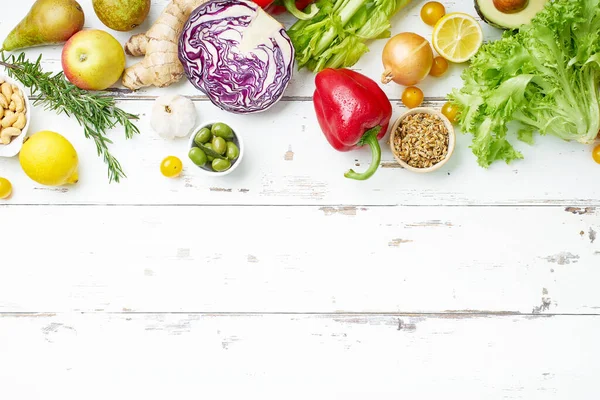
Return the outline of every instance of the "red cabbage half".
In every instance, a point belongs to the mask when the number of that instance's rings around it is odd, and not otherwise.
[[[255,2],[244,0],[213,0],[205,3],[193,11],[182,32],[179,42],[179,58],[184,67],[186,76],[193,85],[206,94],[213,103],[224,110],[236,113],[250,113],[266,110],[280,99],[292,76],[294,55],[294,49],[290,39],[282,25],[266,13]]]

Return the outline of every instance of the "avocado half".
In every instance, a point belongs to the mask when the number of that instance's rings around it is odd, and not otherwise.
[[[480,17],[488,24],[498,28],[507,30],[516,29],[523,25],[529,24],[535,15],[544,8],[544,7],[549,0],[530,0],[524,9],[515,13],[503,13],[496,8],[493,0],[474,0],[476,10]]]

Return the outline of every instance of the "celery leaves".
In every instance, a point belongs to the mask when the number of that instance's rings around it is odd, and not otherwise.
[[[320,11],[313,18],[306,20],[299,20],[287,31],[293,43],[296,53],[296,59],[299,68],[305,67],[312,71],[317,72],[325,68],[338,68],[349,67],[355,64],[363,54],[369,51],[364,41],[371,39],[390,37],[390,18],[408,4],[411,0],[318,0],[316,4]]]

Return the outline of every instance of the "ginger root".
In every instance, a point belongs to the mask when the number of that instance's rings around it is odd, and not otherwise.
[[[144,87],[151,86],[163,87],[168,86],[180,80],[184,73],[183,67],[178,59],[178,41],[183,27],[193,10],[208,0],[172,0],[152,26],[145,34],[138,34],[131,37],[125,46],[125,52],[130,55],[135,56],[145,55],[144,60],[126,69],[123,76],[122,82],[125,87],[134,90]]]

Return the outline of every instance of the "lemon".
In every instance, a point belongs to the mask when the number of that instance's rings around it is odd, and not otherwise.
[[[31,136],[23,145],[20,154],[19,158],[21,166],[25,173],[33,180],[41,184],[49,186],[57,186],[67,184],[72,184],[78,182],[78,156],[76,151],[70,142],[64,137],[56,132],[48,131],[40,131]]]
[[[5,178],[0,177],[0,199],[6,199],[11,195],[12,191],[12,185],[10,181]]]
[[[483,34],[480,24],[471,16],[467,14],[455,12],[446,15],[437,22],[433,30],[432,43],[439,55],[452,62],[457,63],[465,62],[475,55],[483,42]]]

